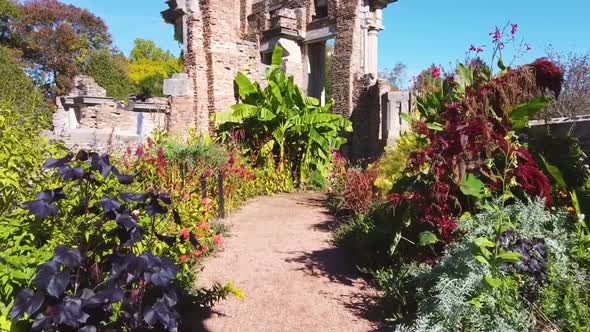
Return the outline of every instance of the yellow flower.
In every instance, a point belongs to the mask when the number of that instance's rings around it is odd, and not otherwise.
[[[567,212],[573,214],[575,212],[575,208],[573,207],[568,207],[567,210]]]

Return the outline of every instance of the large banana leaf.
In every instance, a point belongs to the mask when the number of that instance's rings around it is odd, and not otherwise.
[[[242,73],[238,73],[235,81],[239,90],[241,103],[234,105],[230,111],[218,113],[214,116],[217,124],[230,123],[226,126],[220,126],[220,131],[227,131],[244,128],[247,135],[244,148],[248,150],[260,149],[260,147],[250,143],[265,141],[272,137],[266,148],[278,158],[281,170],[286,165],[299,170],[302,182],[313,172],[318,172],[326,175],[327,167],[331,159],[331,151],[340,147],[347,140],[339,135],[345,131],[352,131],[352,123],[342,116],[330,113],[335,102],[331,101],[324,106],[320,106],[320,102],[317,98],[307,97],[295,83],[293,77],[288,77],[280,67],[283,54],[282,48],[277,47],[273,53],[271,67],[266,69],[267,86],[262,90],[259,84],[251,81]],[[227,137],[224,132],[220,132],[222,137]],[[285,161],[285,157],[292,159]]]
[[[240,98],[242,101],[246,101],[251,95],[259,93],[258,92],[258,90],[255,84],[251,82],[249,78],[244,74],[242,72],[238,72],[237,77],[236,75],[235,81],[238,86],[239,90],[239,94]]]
[[[215,122],[219,125],[230,122],[233,123],[241,123],[246,119],[257,113],[258,107],[254,105],[245,104],[239,103],[241,104],[236,104],[231,107],[231,110],[220,112],[214,114],[214,118]]]

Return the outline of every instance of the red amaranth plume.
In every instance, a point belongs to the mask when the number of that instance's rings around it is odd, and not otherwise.
[[[538,87],[543,90],[548,89],[555,93],[556,98],[558,98],[562,90],[563,74],[560,68],[554,63],[546,58],[540,58],[535,61],[528,66],[533,68],[535,72],[536,82]]]

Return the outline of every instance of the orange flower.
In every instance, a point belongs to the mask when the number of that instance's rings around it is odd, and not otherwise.
[[[193,252],[193,256],[198,257],[202,256],[202,254],[203,252],[199,250],[196,250]]]
[[[573,214],[575,212],[575,208],[573,207],[568,207],[567,210],[568,213]]]
[[[222,235],[220,234],[213,236],[213,242],[216,246],[220,246],[223,242],[224,240]]]
[[[182,241],[186,241],[189,237],[190,235],[190,231],[186,228],[182,228],[180,231],[180,237]]]
[[[180,261],[183,263],[187,261],[188,260],[188,256],[187,255],[184,255],[180,256]]]

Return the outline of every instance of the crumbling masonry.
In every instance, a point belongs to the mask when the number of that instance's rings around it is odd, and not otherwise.
[[[379,154],[388,141],[387,129],[392,126],[383,120],[392,109],[389,85],[377,79],[378,68],[377,57],[379,31],[383,30],[382,15],[384,7],[398,0],[167,0],[168,9],[161,13],[165,21],[175,26],[175,38],[184,45],[186,75],[178,75],[165,82],[165,94],[170,96],[169,128],[178,135],[185,135],[191,127],[202,133],[211,133],[215,129],[210,115],[216,112],[224,111],[237,102],[237,95],[233,80],[239,70],[256,80],[263,80],[264,67],[269,64],[272,51],[276,45],[281,45],[285,50],[283,61],[284,68],[309,95],[325,101],[327,82],[331,82],[331,97],[337,102],[334,111],[353,119],[354,129],[347,152],[353,158],[371,157]],[[331,56],[331,69],[326,68],[326,56]],[[326,46],[333,47],[333,52],[326,53]],[[331,73],[329,78],[325,77],[327,72]]]

